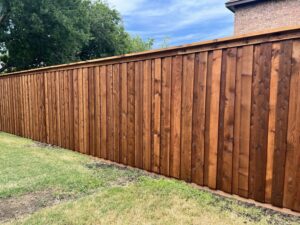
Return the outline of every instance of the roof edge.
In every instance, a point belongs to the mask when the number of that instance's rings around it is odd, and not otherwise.
[[[259,1],[257,0],[239,0],[235,1],[230,1],[226,3],[225,4],[227,8],[233,12],[235,12],[237,7],[240,6],[252,3],[266,1],[264,0]]]

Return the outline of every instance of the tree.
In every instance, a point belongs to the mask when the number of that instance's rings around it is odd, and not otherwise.
[[[98,1],[92,4],[90,11],[90,28],[91,38],[82,49],[80,56],[81,60],[86,60],[96,58],[106,57],[116,55],[120,55],[133,52],[144,51],[152,48],[153,43],[152,39],[144,42],[140,37],[132,37],[125,31],[120,14],[115,10],[109,8],[108,5],[102,3]]]
[[[89,17],[88,10],[89,2],[80,0],[4,0],[3,4],[5,11],[2,12],[2,20],[0,26],[0,41],[2,44],[2,51],[7,51],[8,58],[2,70],[7,69],[10,71],[16,69],[25,69],[61,63],[65,63],[76,60],[76,54],[80,51],[83,44],[89,40]]]
[[[108,5],[101,1],[81,0],[0,0],[0,72],[6,71],[7,72],[66,63],[83,60],[122,54],[150,49],[154,41],[150,40],[144,42],[140,37],[132,37],[125,31],[121,17],[117,11],[109,8]]]

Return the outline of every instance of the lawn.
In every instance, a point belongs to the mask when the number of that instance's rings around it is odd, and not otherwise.
[[[45,145],[4,133],[0,133],[0,223],[9,224],[123,224],[204,224],[300,224],[300,218],[278,213],[268,209],[259,208],[233,199],[229,199],[200,190],[183,182],[154,175],[137,170],[109,164],[106,162],[70,151]]]

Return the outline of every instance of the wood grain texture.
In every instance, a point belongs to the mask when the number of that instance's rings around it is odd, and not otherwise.
[[[101,126],[101,132],[100,130],[101,136],[101,147],[100,145],[101,151],[101,158],[107,159],[108,158],[107,141],[107,87],[106,66],[101,66],[100,69],[100,95],[101,119]]]
[[[151,83],[152,79],[151,74],[151,60],[148,60],[143,62],[143,70],[144,74],[143,85],[143,169],[148,170],[146,171],[151,171],[151,116],[152,112],[151,103]]]
[[[277,102],[276,106],[275,139],[274,158],[273,163],[277,166],[273,167],[272,188],[272,204],[279,207],[283,207],[284,182],[285,168],[287,145],[287,140],[288,118],[289,102],[290,80],[291,76],[292,50],[293,45],[292,41],[285,41],[281,43],[280,54],[278,85]]]
[[[235,80],[236,74],[237,52],[237,48],[232,49],[228,49],[226,53],[226,63],[225,84],[224,95],[225,99],[224,104],[224,128],[222,136],[223,143],[222,147],[223,147],[222,161],[219,163],[222,163],[221,169],[222,168],[220,176],[221,176],[220,189],[228,193],[232,193],[232,178],[233,156],[234,134],[234,120],[235,98],[235,89],[236,85]]]
[[[169,176],[170,160],[170,144],[171,118],[171,84],[172,80],[171,73],[172,58],[168,57],[162,60],[162,83],[161,116],[161,141],[160,160],[161,162],[160,167],[160,171],[163,175],[168,176]]]
[[[250,157],[249,196],[260,202],[265,202],[265,196],[266,171],[268,132],[269,110],[270,84],[271,66],[272,44],[267,43],[255,47],[254,64],[253,83],[252,90],[252,109],[251,124]]]
[[[121,78],[120,76],[121,82],[120,80],[121,86],[121,150],[120,155],[121,161],[124,165],[128,164],[128,132],[127,128],[128,120],[128,67],[127,63],[123,63],[121,66]]]
[[[181,179],[185,180],[190,182],[192,177],[192,170],[191,172],[192,166],[192,124],[193,102],[193,90],[194,84],[195,62],[195,54],[192,54],[184,56],[183,61],[183,71],[182,92],[182,96],[185,96],[182,100],[182,118],[181,116],[182,123],[181,132],[182,130],[181,141]]]
[[[270,101],[269,118],[268,139],[267,162],[266,182],[265,197],[265,201],[269,203],[271,202],[272,192],[273,167],[273,162],[275,145],[276,121],[277,96],[278,92],[279,69],[280,59],[280,43],[274,43],[272,47],[272,67],[271,71],[270,92]]]
[[[117,64],[113,66],[113,129],[114,137],[113,144],[114,158],[113,162],[120,162],[120,66],[121,65]]]
[[[300,210],[299,203],[299,195],[300,189],[299,178],[300,156],[300,97],[300,40],[293,42],[292,68],[290,87],[290,101],[289,108],[288,125],[287,144],[287,148],[285,168],[284,196],[283,203],[284,207],[298,211]]]
[[[152,163],[152,171],[155,172],[159,173],[160,171],[160,154],[161,148],[160,150],[161,139],[160,141],[161,133],[161,88],[162,90],[161,82],[162,70],[161,59],[157,59],[153,61],[152,68],[152,84],[153,88],[152,93],[152,131],[153,139],[152,137],[153,142],[152,144],[153,148]]]
[[[208,187],[212,189],[216,189],[217,185],[217,161],[218,139],[218,128],[219,120],[220,86],[221,75],[222,59],[222,50],[217,50],[213,52],[213,61],[211,79],[211,88],[210,105],[207,107],[210,107],[209,130],[209,145],[208,168]]]
[[[205,121],[206,99],[206,90],[208,58],[208,52],[200,53],[195,55],[195,75],[194,82],[193,105],[193,119],[192,142],[192,181],[197,184],[202,185],[204,184],[204,170],[205,142],[204,144],[205,136]]]
[[[142,97],[143,89],[143,85],[142,87],[143,81],[143,68],[141,60],[140,62],[135,62],[135,72],[134,76],[135,80],[135,89],[134,87],[135,95],[135,109],[135,127],[134,125],[135,131],[134,129],[135,135],[135,166],[138,168],[142,169],[143,167],[143,144],[142,140],[143,136],[142,134],[143,122],[142,114],[143,116],[143,95]]]
[[[170,157],[170,176],[177,178],[180,178],[180,174],[181,142],[180,138],[181,136],[181,106],[182,92],[183,60],[183,56],[176,56],[178,57],[173,57],[172,62],[172,80],[171,95],[172,93],[171,100],[171,124]]]
[[[133,166],[135,166],[135,78],[134,73],[135,70],[134,63],[129,63],[128,66],[128,119],[127,123],[128,137],[127,144],[128,142],[127,155],[127,161],[128,165]]]
[[[248,197],[249,185],[249,179],[248,181],[249,173],[249,168],[250,146],[251,108],[252,96],[251,92],[252,88],[253,70],[253,53],[254,51],[253,46],[247,46],[243,48],[242,66],[241,83],[241,89],[240,112],[240,138],[239,157],[238,180],[238,195],[245,197]]]

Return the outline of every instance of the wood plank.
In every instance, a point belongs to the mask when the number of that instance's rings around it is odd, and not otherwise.
[[[240,114],[241,112],[240,119],[240,143],[239,156],[238,181],[239,179],[238,188],[238,194],[241,196],[248,197],[249,179],[249,166],[250,142],[251,110],[252,94],[251,96],[252,87],[253,65],[253,56],[254,46],[247,46],[243,48],[242,68],[241,81],[241,89]]]
[[[143,113],[143,98],[142,94],[143,89],[142,85],[143,79],[143,72],[142,61],[138,61],[140,62],[135,62],[135,167],[142,169],[143,167],[143,154],[142,135],[143,121],[142,117]]]
[[[108,65],[110,66],[107,66],[106,77],[107,75],[107,147],[108,159],[112,161],[114,160],[113,142],[114,138],[113,121],[113,76],[112,65]]]
[[[160,173],[166,176],[169,176],[170,160],[170,139],[171,123],[170,119],[171,113],[171,89],[172,79],[171,74],[172,70],[171,65],[172,67],[172,59],[171,57],[167,57],[162,60],[162,87],[161,110],[161,143],[160,162],[161,160],[160,167]]]
[[[235,80],[236,76],[237,58],[237,48],[232,48],[227,51],[227,61],[226,82],[226,86],[225,93],[226,99],[225,103],[224,122],[224,142],[223,165],[223,175],[222,186],[223,190],[229,193],[232,193],[232,179],[233,179],[232,175],[233,161],[234,135],[234,129],[235,95],[235,91],[236,85]]]
[[[283,207],[295,210],[300,211],[299,203],[300,198],[298,198],[300,190],[299,178],[300,158],[300,99],[300,40],[298,40],[293,43],[292,67],[290,93],[289,115],[288,120],[287,148],[286,162],[285,167],[285,178]]]
[[[32,139],[36,141],[37,141],[36,134],[37,136],[37,118],[36,101],[36,88],[34,75],[31,75],[31,98],[32,115],[31,113],[32,119]],[[11,107],[11,99],[9,95],[9,108],[10,116],[12,112],[10,109]],[[11,116],[10,117],[10,132],[12,132],[12,125]],[[11,89],[11,79],[9,79],[9,92]]]
[[[232,177],[233,175],[232,186],[232,193],[236,195],[238,195],[239,190],[239,163],[240,141],[240,134],[241,126],[240,128],[241,116],[241,85],[242,67],[243,69],[242,64],[243,48],[238,48],[237,53],[237,62],[236,77],[236,81],[235,106],[235,110],[234,115],[235,119],[234,124],[234,140],[233,161],[233,172]]]
[[[101,157],[101,99],[100,80],[100,67],[98,66],[94,68],[95,89],[95,149],[96,151],[95,156],[100,157]]]
[[[69,88],[69,82],[68,71],[64,71],[64,77],[63,75],[64,83],[64,109],[65,127],[65,145],[64,147],[68,149],[70,148],[70,119],[69,114],[70,116],[69,107],[69,98],[68,96],[70,91]],[[52,93],[53,95],[54,97],[54,93]]]
[[[182,131],[181,138],[181,179],[190,182],[192,173],[191,171],[192,165],[192,124],[193,102],[193,89],[194,85],[195,63],[195,54],[190,54],[183,57],[183,71],[182,94],[182,112],[181,121],[182,125],[181,127]]]
[[[74,150],[78,152],[80,152],[80,145],[79,128],[80,130],[79,123],[79,93],[78,84],[79,80],[78,76],[79,70],[77,69],[73,71],[73,93],[74,101],[73,99],[74,109],[74,146]]]
[[[69,108],[70,130],[70,145],[69,149],[71,150],[75,150],[75,146],[74,131],[74,97],[73,82],[74,70],[69,70],[68,75],[69,80],[68,78],[69,93],[68,98],[69,96]]]
[[[83,69],[79,69],[78,72],[78,94],[79,118],[79,149],[80,153],[85,153],[84,142],[84,121],[83,104],[83,100],[84,102],[83,95]]]
[[[120,76],[121,82],[120,80],[121,88],[121,156],[120,156],[122,164],[128,164],[128,135],[127,131],[128,111],[128,84],[127,82],[128,78],[127,63],[123,63],[121,66],[121,78]]]
[[[192,143],[192,182],[193,182],[199,185],[204,185],[204,164],[205,142],[204,144],[205,136],[205,120],[206,98],[206,90],[208,59],[208,52],[204,52],[202,53],[196,54],[195,61],[195,70],[194,87],[193,110],[193,120]]]
[[[60,146],[62,145],[62,131],[63,133],[61,126],[61,119],[60,119],[62,115],[61,110],[61,101],[60,80],[60,74],[59,72],[55,72],[56,80],[56,85],[55,83],[56,88],[56,92],[57,108],[57,137],[58,135],[57,145]]]
[[[107,91],[106,86],[107,82],[106,77],[106,66],[101,66],[100,69],[100,90],[101,98],[100,96],[101,108],[101,152],[101,158],[108,159],[107,142],[107,119],[106,121],[107,113]]]
[[[225,97],[224,120],[224,130],[223,137],[224,143],[223,147],[222,172],[222,182],[221,184],[222,190],[228,193],[232,193],[232,180],[233,156],[234,134],[234,120],[235,98],[235,90],[236,86],[235,80],[236,76],[237,56],[237,48],[227,49],[226,62],[226,66]]]
[[[182,91],[182,87],[183,65],[183,56],[177,56],[172,58],[172,75],[171,94],[172,92],[171,101],[171,126],[170,157],[170,177],[180,178],[180,163],[181,143],[180,139],[181,135],[181,113]]]
[[[213,53],[212,51],[208,53],[208,60],[207,75],[206,94],[206,99],[205,118],[205,137],[204,144],[205,142],[204,167],[204,185],[208,187],[209,167],[209,158],[210,132],[210,112],[211,108],[210,106],[211,102],[212,84],[212,78],[213,58]]]
[[[90,154],[89,135],[89,95],[88,97],[89,89],[89,70],[88,68],[84,68],[83,71],[83,93],[82,91],[83,97],[83,120],[84,128],[83,132],[84,140],[83,138],[84,144],[84,153],[86,154]]]
[[[274,43],[272,46],[272,61],[270,87],[270,100],[269,117],[268,138],[267,161],[266,181],[265,196],[265,200],[267,203],[271,203],[272,191],[273,169],[273,163],[275,144],[275,140],[276,126],[275,128],[276,120],[277,97],[278,91],[279,70],[280,60],[280,43]]]
[[[143,62],[143,68],[144,66],[143,73],[144,78],[143,81],[143,169],[148,170],[146,171],[151,171],[151,116],[152,112],[151,105],[151,60],[147,60]]]
[[[58,137],[57,120],[59,120],[59,117],[57,117],[57,97],[56,92],[57,94],[56,83],[56,76],[54,71],[51,75],[51,86],[52,92],[51,90],[52,98],[51,96],[52,102],[51,100],[52,104],[51,107],[53,111],[52,117],[53,129],[53,138],[52,140],[53,144],[58,145]]]
[[[129,63],[128,66],[128,119],[127,123],[128,137],[128,147],[127,152],[128,150],[128,156],[127,161],[129,166],[135,166],[135,82],[134,69],[135,71],[134,63]]]
[[[96,151],[95,132],[95,85],[94,72],[94,68],[92,67],[88,69],[88,113],[89,133],[89,149],[90,153],[92,156],[96,156]]]
[[[114,161],[118,163],[120,162],[120,64],[115,64],[113,67],[113,128],[114,136],[113,145],[114,157]]]
[[[44,74],[41,76],[41,80],[42,84],[41,82],[42,96],[42,101],[43,101],[42,105],[43,109],[42,107],[43,121],[43,138],[42,140],[45,144],[47,139],[46,132],[46,113],[45,98],[46,98],[45,93],[45,85]],[[24,121],[22,121],[22,122],[24,126]]]
[[[29,118],[30,112],[29,96],[29,75],[27,75],[26,78],[26,104],[27,108],[26,106],[27,123],[26,125],[27,129],[27,138],[30,138],[30,116]]]
[[[61,128],[61,146],[64,148],[66,148],[66,130],[65,113],[66,104],[65,101],[65,92],[66,92],[64,84],[65,81],[64,76],[64,71],[60,71],[59,73],[60,79],[59,77],[60,88],[59,86],[60,94],[59,92],[60,98],[60,114],[61,118],[60,122]]]
[[[287,145],[287,141],[288,119],[289,99],[290,81],[291,75],[292,55],[293,45],[292,41],[284,41],[281,43],[280,60],[279,70],[278,91],[277,96],[276,119],[275,129],[276,131],[275,136],[274,163],[273,173],[272,192],[272,204],[281,208],[283,204],[284,182],[285,168]]]
[[[272,44],[267,43],[255,47],[254,54],[255,52],[254,63],[254,71],[252,89],[252,112],[251,121],[250,156],[250,172],[249,197],[257,201],[262,202],[266,201],[265,200],[266,166],[267,154],[267,142],[269,114],[270,77],[271,71],[271,62]]]
[[[208,187],[212,189],[216,189],[217,164],[217,160],[218,138],[218,133],[219,113],[220,91],[221,68],[222,62],[222,50],[217,50],[213,52],[213,59],[211,83],[211,92],[210,103],[209,108],[210,106],[209,128],[209,153],[208,159],[209,163],[208,168]]]
[[[217,182],[217,189],[218,189],[222,190],[223,170],[223,162],[224,142],[224,124],[225,104],[225,100],[226,100],[225,96],[226,80],[227,60],[227,53],[228,49],[224,50],[223,49],[222,58],[221,74],[220,89],[220,93],[219,114],[219,123],[218,144],[217,163],[218,163],[217,168],[217,178],[216,176]]]
[[[49,73],[45,73],[44,77],[45,89],[45,96],[46,118],[46,139],[47,139],[46,143],[50,144],[49,123],[49,98],[48,83],[48,79]],[[27,100],[25,100],[24,105],[25,105],[24,109],[25,115],[25,130],[26,136],[24,137],[28,137],[28,133],[27,129],[28,125],[27,122],[28,118],[26,111],[27,113],[27,109],[28,105]],[[24,80],[24,91],[25,91],[24,95],[26,95],[27,91],[27,86],[26,81],[27,76],[23,76]]]
[[[152,128],[153,138],[152,136],[153,143],[152,170],[154,172],[159,173],[160,171],[160,149],[161,139],[160,141],[161,133],[161,93],[162,89],[161,84],[162,80],[161,75],[162,77],[162,62],[160,58],[153,60],[153,68],[152,70],[154,74],[152,74],[152,84],[153,88],[152,95],[152,110],[153,108],[152,115],[153,120],[152,124]]]

